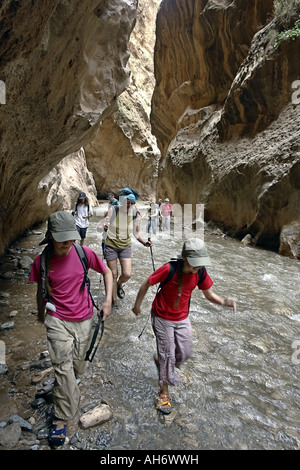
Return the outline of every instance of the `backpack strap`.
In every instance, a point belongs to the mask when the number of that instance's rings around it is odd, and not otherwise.
[[[205,280],[207,275],[207,271],[205,267],[204,266],[202,267],[198,270],[198,275],[199,281],[198,280],[198,285],[199,287],[201,283]]]
[[[165,280],[160,283],[159,285],[159,289],[160,289],[172,279],[175,273],[178,266],[178,263],[183,261],[180,259],[171,259],[168,264],[169,264],[170,268],[169,272]],[[204,281],[207,275],[207,271],[205,267],[203,265],[198,271],[198,286]]]
[[[84,271],[84,276],[83,281],[81,285],[80,290],[84,290],[85,283],[89,285],[89,279],[87,275],[88,273],[88,262],[86,254],[83,248],[80,244],[73,243],[73,245],[82,264]]]
[[[179,259],[171,259],[168,263],[170,267],[170,269],[166,279],[159,284],[159,290],[166,284],[171,281],[176,271],[178,265]]]
[[[97,308],[92,295],[90,291],[90,280],[88,276],[88,261],[87,256],[84,249],[82,245],[76,243],[72,243],[78,255],[83,267],[84,271],[84,276],[83,281],[81,285],[80,290],[84,290],[85,283],[87,286],[88,292],[91,298],[94,307]]]
[[[50,300],[50,296],[47,289],[46,282],[46,271],[47,273],[46,265],[46,261],[47,253],[49,250],[48,244],[41,253],[40,266],[40,271],[42,283],[42,296],[43,300]]]

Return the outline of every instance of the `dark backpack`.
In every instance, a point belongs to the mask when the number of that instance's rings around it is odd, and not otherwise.
[[[179,263],[183,263],[183,259],[171,259],[169,262],[170,269],[166,279],[159,284],[158,291],[160,291],[163,286],[170,282],[174,275],[176,271],[177,268],[178,270]],[[205,279],[207,274],[206,268],[205,267],[201,267],[198,271],[198,281],[197,285],[199,286]],[[190,310],[190,306],[191,298],[190,296],[189,303],[189,308]]]
[[[85,252],[83,247],[79,244],[73,243],[73,245],[78,255],[83,267],[84,271],[84,276],[83,281],[80,288],[81,292],[84,288],[85,284],[87,284],[87,288],[93,304],[96,309],[97,307],[91,294],[90,289],[90,280],[88,276],[88,260]],[[43,251],[41,255],[40,270],[42,282],[42,296],[44,300],[51,302],[51,297],[48,292],[46,285],[46,271],[47,273],[46,264],[46,258],[47,250],[49,250],[48,245]]]
[[[169,262],[170,269],[166,279],[159,284],[159,289],[160,289],[172,279],[179,265],[179,263],[183,263],[181,259],[171,259]],[[198,281],[198,285],[204,281],[206,277],[207,273],[206,269],[205,267],[201,267],[198,271],[198,276],[199,280]]]

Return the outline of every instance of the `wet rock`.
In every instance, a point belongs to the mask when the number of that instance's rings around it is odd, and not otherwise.
[[[7,322],[6,322],[1,325],[0,326],[0,331],[8,330],[13,329],[15,325],[13,321],[9,321]]]
[[[33,263],[33,259],[28,256],[24,256],[19,262],[19,268],[26,270],[30,270]]]
[[[14,310],[10,312],[9,317],[11,318],[17,316],[18,312],[17,310]]]
[[[53,373],[53,367],[50,367],[46,369],[38,372],[34,374],[32,378],[31,377],[31,382],[34,384],[41,382],[43,380],[49,375]]]
[[[112,417],[112,412],[109,406],[105,404],[101,404],[90,410],[86,413],[80,417],[79,421],[82,427],[85,429],[98,425],[102,423],[111,419]]]
[[[43,398],[38,398],[34,400],[31,405],[33,409],[38,409],[45,405],[46,404],[46,400]]]
[[[6,364],[4,363],[0,363],[0,376],[6,374],[8,372],[8,368]]]
[[[52,365],[50,357],[46,357],[39,360],[33,364],[31,365],[32,369],[50,369]]]
[[[9,424],[15,423],[19,424],[20,428],[24,430],[31,431],[32,427],[32,426],[30,423],[19,416],[17,415],[12,415],[9,420]]]
[[[15,273],[12,271],[8,271],[6,272],[1,274],[1,278],[5,280],[11,280],[15,278]]]
[[[37,438],[38,440],[42,440],[47,439],[49,434],[50,428],[48,427],[43,427],[43,428],[39,430],[37,434]]]
[[[242,244],[246,246],[254,246],[255,244],[255,243],[251,235],[252,234],[247,234],[241,241]]]
[[[5,448],[10,449],[14,447],[18,442],[21,436],[21,426],[17,423],[12,423],[3,428],[0,429],[0,446],[2,446]]]
[[[106,431],[104,430],[97,436],[95,446],[96,444],[97,449],[101,450],[105,449],[108,445],[110,440],[110,434]]]

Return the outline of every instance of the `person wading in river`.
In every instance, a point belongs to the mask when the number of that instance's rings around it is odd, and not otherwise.
[[[29,281],[37,283],[37,301],[39,321],[43,322],[46,328],[49,352],[54,370],[56,382],[53,392],[54,414],[53,426],[49,435],[49,443],[51,447],[57,447],[63,445],[66,435],[67,423],[77,413],[80,397],[77,376],[84,372],[86,363],[84,359],[91,337],[93,322],[93,303],[86,284],[83,285],[84,271],[81,261],[76,251],[74,243],[78,235],[74,219],[70,213],[60,211],[52,214],[48,220],[48,227],[45,238],[39,245],[47,244],[46,253],[46,283],[48,294],[47,310],[45,312],[45,301],[42,295],[43,286],[41,274],[41,254],[36,258],[33,264]],[[112,275],[110,270],[92,249],[85,246],[84,250],[88,261],[88,267],[103,275],[106,293],[106,297],[103,303],[99,308],[98,314],[102,311],[104,322],[111,312],[112,284]]]
[[[132,249],[131,232],[142,245],[149,247],[153,245],[151,240],[146,241],[142,238],[139,232],[138,216],[138,212],[135,205],[138,194],[129,188],[125,188],[121,192],[119,198],[120,202],[120,206],[114,206],[109,208],[107,216],[102,219],[98,224],[97,231],[104,234],[103,241],[103,245],[104,257],[107,262],[108,267],[111,269],[113,277],[113,304],[117,301],[118,296],[121,300],[125,295],[123,285],[131,278],[132,270]],[[118,277],[118,258],[121,266],[121,273]]]
[[[89,218],[93,217],[93,212],[92,208],[89,203],[88,199],[85,193],[81,192],[78,197],[77,201],[71,214],[75,217],[76,228],[80,237],[80,244],[83,245],[85,240],[87,231],[89,224]]]
[[[185,241],[182,249],[181,258],[174,262],[166,263],[155,271],[142,284],[137,295],[133,311],[136,315],[140,315],[142,302],[150,286],[161,283],[152,305],[152,326],[156,337],[157,349],[156,362],[158,366],[160,391],[157,397],[157,409],[166,414],[171,413],[171,406],[169,394],[169,385],[174,386],[179,379],[175,372],[175,365],[177,367],[191,356],[192,350],[192,333],[191,324],[188,316],[190,299],[193,290],[197,287],[202,290],[206,299],[213,303],[232,308],[236,312],[236,302],[232,299],[224,299],[212,291],[213,282],[209,276],[205,267],[211,265],[205,243],[196,237]],[[172,266],[176,267],[174,272]]]

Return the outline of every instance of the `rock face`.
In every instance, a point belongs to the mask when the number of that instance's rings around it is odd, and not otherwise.
[[[85,147],[88,168],[93,174],[98,194],[103,196],[112,190],[117,195],[124,186],[130,186],[137,189],[141,197],[148,198],[155,195],[158,164],[160,157],[155,138],[151,133],[150,121],[151,99],[155,82],[154,75],[153,53],[155,40],[155,23],[156,13],[160,0],[140,0],[137,13],[137,20],[129,40],[130,57],[128,61],[128,66],[131,71],[131,78],[130,83],[124,92],[117,99],[111,113],[99,124],[93,137]]]
[[[200,0],[193,2],[186,0],[171,1],[164,0],[160,9],[157,20],[157,40],[155,49],[156,81],[152,104],[151,122],[161,153],[158,193],[163,197],[167,196],[179,203],[205,203],[205,219],[216,223],[233,236],[242,237],[249,234],[253,243],[280,251],[293,257],[299,257],[300,238],[299,137],[300,124],[298,103],[292,100],[293,90],[299,76],[299,63],[298,59],[299,39],[282,45],[278,52],[272,46],[276,28],[275,20],[263,26],[271,17],[273,1],[239,0],[232,1]],[[285,236],[284,249],[281,234],[283,228],[290,233],[291,246]]]
[[[97,191],[92,173],[87,169],[85,152],[82,147],[78,152],[74,152],[63,159],[57,164],[55,168],[48,173],[48,175],[39,182],[38,189],[39,194],[43,193],[46,198],[46,204],[52,212],[55,207],[58,210],[72,210],[79,195],[78,188],[86,193],[90,204],[93,208],[98,205],[97,196]]]
[[[130,35],[136,20],[137,0],[101,0],[94,2],[47,0],[40,2],[9,0],[0,4],[1,31],[0,50],[1,61],[0,76],[6,87],[6,104],[0,105],[1,167],[0,253],[28,227],[46,218],[55,208],[46,206],[47,195],[38,191],[39,182],[66,156],[77,151],[92,139],[96,123],[102,119],[105,113],[110,114],[110,108],[129,83],[129,71],[127,63],[129,57],[128,44]]]

